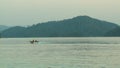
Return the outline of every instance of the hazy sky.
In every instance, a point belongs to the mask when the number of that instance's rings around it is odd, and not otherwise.
[[[80,15],[86,15],[103,20],[109,21],[110,22],[114,22],[120,24],[120,0],[0,0],[0,25],[30,25],[35,24],[41,22],[49,21],[54,20],[60,20],[73,17]]]

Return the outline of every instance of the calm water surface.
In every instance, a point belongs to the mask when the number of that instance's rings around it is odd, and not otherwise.
[[[120,38],[118,37],[83,37],[81,38],[4,38],[0,39],[0,68],[120,68]],[[41,41],[39,43],[31,44],[28,42],[32,40],[37,40]]]

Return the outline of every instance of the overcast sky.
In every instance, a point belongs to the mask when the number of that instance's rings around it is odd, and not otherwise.
[[[120,24],[120,0],[0,0],[0,25],[11,25],[9,26],[18,25],[30,25],[42,22],[56,20],[60,20],[70,18],[81,15],[87,15],[101,20],[105,20],[110,22],[114,22]]]

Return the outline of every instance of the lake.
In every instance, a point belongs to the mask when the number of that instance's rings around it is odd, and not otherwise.
[[[0,68],[120,68],[120,37],[75,37],[71,37],[65,38],[61,37],[55,38],[57,37],[54,37],[50,38],[1,38],[0,41]],[[39,42],[40,43],[30,44],[30,42],[31,40],[38,40]]]

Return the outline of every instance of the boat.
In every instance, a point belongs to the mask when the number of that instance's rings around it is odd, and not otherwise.
[[[32,44],[40,42],[37,40],[31,40],[30,43]]]

